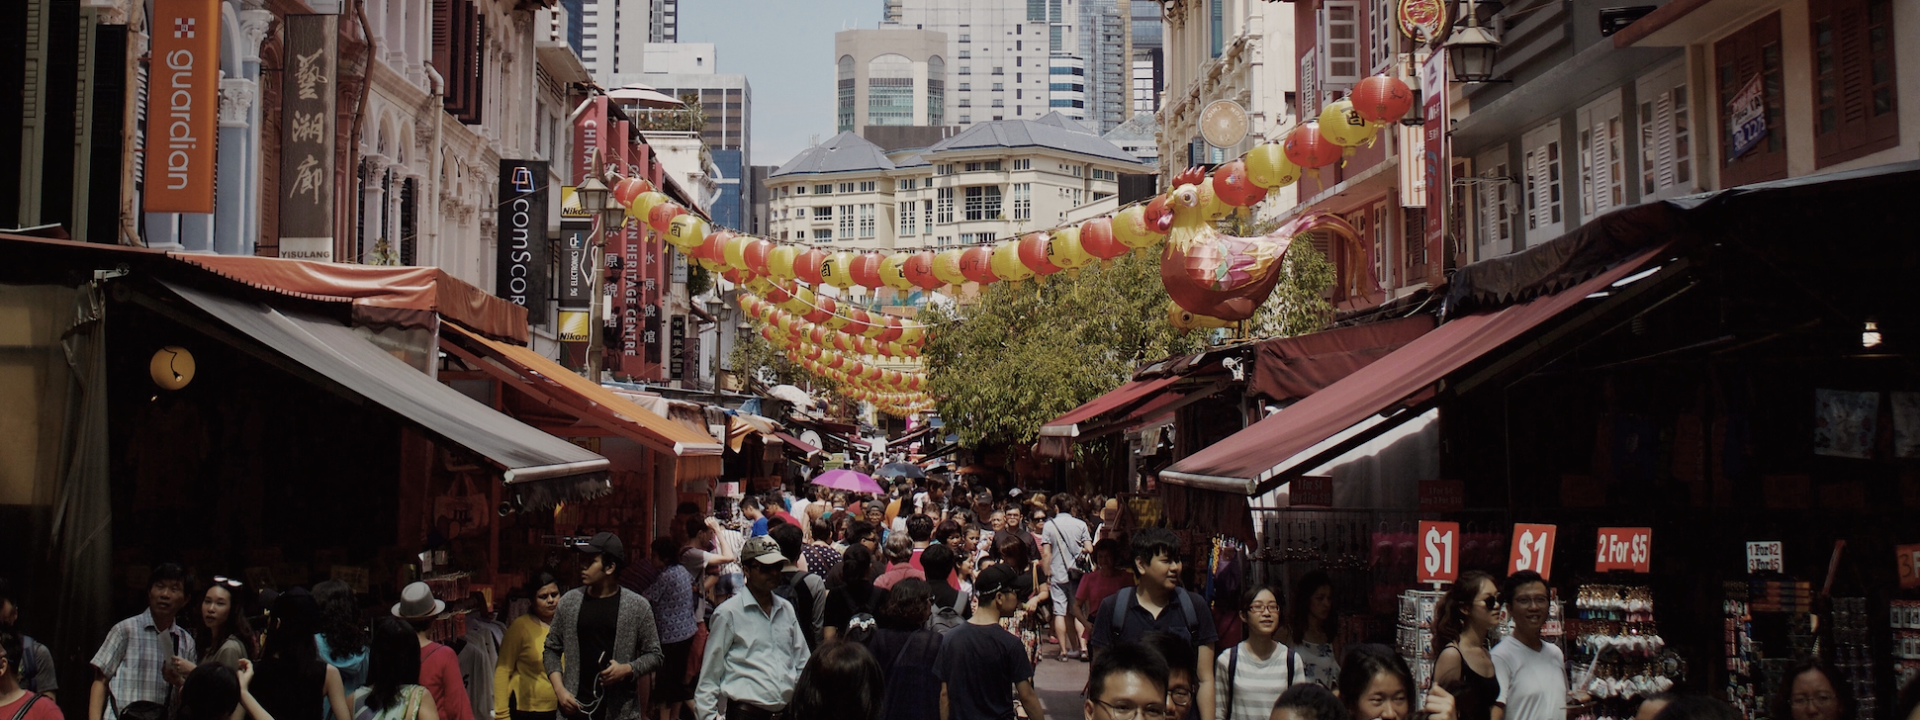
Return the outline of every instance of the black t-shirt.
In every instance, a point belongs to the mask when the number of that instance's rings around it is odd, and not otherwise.
[[[577,633],[582,657],[577,660],[580,664],[579,689],[576,695],[583,703],[599,696],[596,675],[612,663],[619,612],[621,592],[605,598],[594,597],[590,590],[585,592],[577,623]]]
[[[931,597],[934,607],[953,607],[958,599],[959,591],[951,585],[947,579],[943,578],[937,581],[930,581]],[[963,616],[966,611],[962,610]]]
[[[853,585],[842,584],[828,589],[824,611],[823,626],[835,628],[837,632],[844,633],[852,616],[862,612],[873,613],[876,608],[874,600],[875,589],[869,582]]]
[[[1020,641],[999,625],[979,625],[968,622],[948,632],[942,640],[933,673],[946,685],[951,716],[958,718],[992,718],[998,720],[1012,720],[1016,716],[1014,708],[1014,685],[1033,678],[1033,668]]]

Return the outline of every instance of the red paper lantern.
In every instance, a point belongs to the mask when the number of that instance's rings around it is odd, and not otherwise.
[[[742,250],[743,258],[746,262],[750,271],[761,277],[766,277],[770,274],[767,263],[768,255],[772,248],[772,244],[762,239],[756,239],[747,243]]]
[[[1173,220],[1173,214],[1169,204],[1170,193],[1162,193],[1149,202],[1144,211],[1144,217],[1149,231],[1163,235],[1167,233]]]
[[[1255,185],[1249,180],[1244,162],[1239,159],[1219,166],[1212,175],[1213,190],[1220,199],[1230,205],[1237,207],[1249,207],[1264,199],[1268,191]]]
[[[1018,240],[1017,253],[1022,264],[1038,276],[1042,277],[1059,272],[1061,268],[1053,264],[1048,257],[1048,251],[1051,239],[1047,233],[1031,233]]]
[[[990,247],[982,246],[975,246],[963,252],[960,263],[961,272],[969,281],[985,284],[999,281],[994,273],[991,267],[991,261],[992,251]]]
[[[712,263],[716,266],[724,266],[724,245],[735,235],[730,231],[720,230],[708,234],[699,246],[695,248],[691,255],[694,260]]]
[[[744,275],[740,270],[729,268],[721,272],[722,278],[735,285],[743,285],[745,281]]]
[[[657,205],[649,211],[648,225],[658,233],[665,234],[673,219],[681,215],[688,214],[684,208],[674,203],[668,202]]]
[[[1310,121],[1297,127],[1287,135],[1283,147],[1284,154],[1297,165],[1303,168],[1315,168],[1324,167],[1340,160],[1344,148],[1322,137],[1316,121]]]
[[[793,298],[792,294],[782,286],[775,286],[766,294],[765,299],[775,304],[782,304],[787,302]]]
[[[612,194],[620,207],[628,207],[638,195],[654,190],[651,183],[642,178],[623,178],[614,183]]]
[[[1413,101],[1412,92],[1402,80],[1383,74],[1365,78],[1355,85],[1349,97],[1353,104],[1355,112],[1370,123],[1390,123],[1399,121],[1411,108]]]
[[[816,323],[825,323],[833,314],[836,304],[834,298],[815,294],[814,304],[804,316],[808,321]]]
[[[849,273],[857,285],[872,290],[877,290],[885,287],[880,274],[880,267],[884,260],[883,256],[877,253],[867,252],[856,256],[850,265]]]
[[[1086,221],[1079,227],[1079,235],[1082,247],[1088,254],[1103,261],[1109,261],[1124,255],[1129,249],[1115,238],[1111,219],[1103,217]]]
[[[810,284],[816,286],[822,283],[821,270],[826,254],[819,250],[810,248],[798,254],[794,261],[794,270],[796,277]]]
[[[830,332],[827,328],[816,324],[807,331],[807,339],[813,346],[824,346],[828,341]]]
[[[886,322],[886,329],[875,338],[882,343],[891,343],[899,338],[903,330],[903,324],[899,317],[887,316],[885,320]]]
[[[922,251],[913,254],[903,265],[902,270],[903,274],[911,284],[925,290],[936,290],[946,285],[933,274],[933,262],[935,255],[930,251]]]

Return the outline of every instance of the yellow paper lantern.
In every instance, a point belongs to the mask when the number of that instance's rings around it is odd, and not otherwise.
[[[959,249],[952,249],[937,253],[934,258],[932,269],[933,275],[939,280],[949,285],[959,285],[969,282],[959,267],[963,251]]]
[[[779,244],[769,251],[767,263],[770,275],[779,280],[788,281],[795,279],[794,261],[802,250],[798,246],[787,244]]]
[[[903,292],[911,291],[915,286],[904,276],[905,263],[913,257],[908,253],[895,253],[885,257],[881,263],[879,273],[882,284],[889,288]]]
[[[850,324],[851,320],[848,316],[838,313],[834,313],[827,316],[821,324],[834,331],[839,331],[845,328]],[[839,336],[843,333],[834,333],[835,337]],[[830,342],[834,338],[829,338]]]
[[[1115,238],[1130,249],[1139,250],[1152,247],[1158,244],[1164,239],[1164,235],[1153,230],[1146,221],[1146,206],[1136,205],[1126,209],[1115,216],[1112,225]]]
[[[991,255],[990,266],[995,276],[1003,280],[1017,283],[1033,277],[1033,271],[1020,261],[1017,242],[1012,240],[1004,240],[994,246]]]
[[[1068,227],[1053,231],[1047,254],[1049,262],[1072,273],[1092,262],[1093,257],[1085,251],[1080,240],[1078,227]]]
[[[1376,128],[1360,116],[1349,99],[1343,99],[1326,105],[1319,117],[1319,129],[1322,137],[1335,144],[1347,148],[1356,147],[1364,143],[1370,145],[1376,136]]]
[[[845,289],[855,284],[851,274],[851,264],[857,255],[848,251],[839,251],[828,256],[823,263],[821,277],[823,282],[838,288]]]
[[[708,224],[697,216],[689,214],[676,217],[672,220],[665,235],[666,242],[684,252],[689,252],[698,247],[704,239],[708,231]]]
[[[810,310],[815,298],[814,293],[808,288],[800,285],[791,295],[788,301],[781,304],[782,308],[788,312],[802,316]]]
[[[723,250],[723,256],[728,267],[745,272],[749,270],[749,266],[744,256],[744,250],[749,243],[753,242],[757,239],[746,235],[737,235],[728,240]],[[749,281],[748,286],[754,288],[754,281]],[[764,280],[756,277],[755,281],[764,282]],[[755,290],[762,294],[766,293],[762,290]]]
[[[925,337],[925,326],[917,322],[908,322],[903,324],[902,333],[900,338],[897,342],[902,345],[918,345]]]
[[[1302,173],[1300,168],[1285,155],[1283,145],[1276,143],[1268,143],[1257,146],[1248,152],[1244,159],[1249,181],[1259,187],[1271,189],[1289,186],[1298,181]]]
[[[1195,185],[1197,192],[1198,202],[1197,207],[1203,212],[1202,216],[1210,221],[1225,217],[1233,212],[1233,206],[1223,200],[1214,189],[1212,183],[1203,181]]]
[[[655,191],[651,191],[638,194],[627,207],[629,217],[646,223],[652,210],[655,206],[670,200],[665,194]]]

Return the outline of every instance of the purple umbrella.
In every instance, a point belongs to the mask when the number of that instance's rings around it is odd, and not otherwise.
[[[860,492],[874,494],[880,494],[884,492],[876,480],[865,474],[850,470],[838,469],[827,471],[814,478],[811,483],[830,488],[854,492]]]

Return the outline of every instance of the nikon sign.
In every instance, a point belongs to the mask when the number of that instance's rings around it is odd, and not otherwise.
[[[545,323],[548,294],[549,245],[547,237],[547,163],[543,161],[521,160],[501,160],[497,225],[498,231],[495,295],[527,308],[529,324]]]

